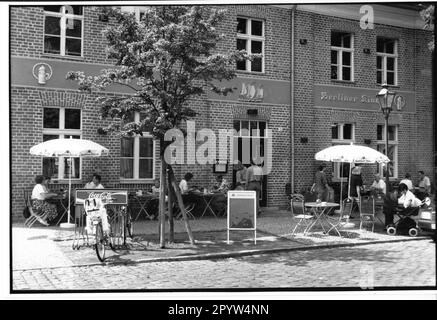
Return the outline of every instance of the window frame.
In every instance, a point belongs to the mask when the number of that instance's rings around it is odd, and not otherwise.
[[[394,45],[393,54],[384,52],[378,52],[378,49],[376,45],[376,59],[378,59],[378,57],[382,57],[382,61],[381,65],[382,69],[378,69],[377,62],[376,63],[376,83],[380,85],[386,83],[387,85],[396,86],[398,85],[398,43],[399,41],[396,39],[378,36],[376,40],[381,39],[393,41]],[[387,58],[394,58],[394,83],[390,85],[387,81],[387,76],[388,72],[387,67]],[[377,75],[378,71],[381,71],[382,75],[381,80],[379,84]],[[384,51],[386,51],[386,43],[384,43]]]
[[[333,124],[332,122],[331,130],[334,125],[338,125],[339,130],[338,135],[341,138],[333,139],[332,136],[332,130],[331,133],[331,142],[332,146],[337,145],[347,145],[353,143],[355,143],[356,133],[355,135],[356,124],[352,122],[334,122]],[[341,165],[343,164],[335,162],[333,165],[332,180],[335,182],[341,182],[348,181],[348,177],[342,177],[340,176],[341,170]],[[351,139],[345,139],[343,138],[344,134],[344,126],[346,125],[349,124],[352,126],[351,133],[352,136]]]
[[[44,24],[43,33],[43,55],[52,55],[73,58],[83,58],[84,42],[84,6],[82,6],[82,15],[69,14],[65,13],[66,6],[62,4],[62,12],[43,11],[44,17],[43,26]],[[45,24],[47,15],[48,16],[60,18],[60,23],[65,25],[64,27],[60,27],[60,54],[55,53],[45,52],[45,39],[46,35]],[[67,29],[66,24],[68,18],[75,20],[81,20],[81,52],[80,56],[74,55],[66,55],[66,40],[67,39],[66,32]],[[67,38],[78,39],[80,38],[74,37],[69,37]],[[52,34],[47,36],[53,36]]]
[[[399,139],[398,141],[399,133],[399,125],[395,124],[389,124],[389,127],[394,127],[395,129],[394,134],[395,132],[394,139],[395,140],[388,140],[388,145],[394,147],[393,158],[392,162],[393,164],[393,176],[388,177],[391,180],[397,180],[398,178],[398,157]],[[380,123],[376,125],[382,127],[382,140],[380,140],[376,139],[376,150],[379,151],[377,146],[383,146],[385,149],[385,124]],[[377,167],[377,173],[381,174],[382,176],[383,172],[383,164],[378,164]]]
[[[141,182],[151,182],[155,179],[156,175],[156,141],[153,137],[149,132],[143,132],[143,136],[137,135],[130,137],[126,137],[134,139],[133,152],[133,157],[123,157],[119,156],[119,165],[121,169],[121,159],[126,158],[128,159],[133,158],[133,178],[126,178],[121,176],[120,171],[119,174],[120,182],[124,183]],[[140,178],[139,175],[140,148],[140,138],[152,139],[152,155],[151,160],[152,158],[152,178]],[[135,112],[134,119],[135,123],[140,121],[140,112]],[[121,142],[123,136],[120,140],[120,154],[121,152]],[[141,157],[141,159],[148,159],[150,158]]]
[[[60,139],[67,139],[71,136],[78,136],[82,139],[83,110],[79,108],[69,107],[45,106],[44,108],[43,106],[42,136],[47,135],[56,135]],[[59,109],[59,128],[44,128],[44,109],[48,108]],[[65,129],[65,110],[68,109],[80,110],[80,129]],[[68,173],[69,172],[65,173],[64,159],[67,157],[58,157],[58,177],[51,177],[53,181],[63,182],[68,181]],[[75,158],[79,158],[79,178],[71,178],[71,180],[76,182],[82,180],[82,159],[79,157],[72,157]],[[41,160],[42,164],[41,168],[44,170],[43,162],[44,156]],[[67,178],[63,178],[66,173]]]
[[[355,37],[353,33],[339,31],[331,30],[331,40],[332,38],[332,33],[340,33],[351,36],[350,37],[351,48],[341,47],[330,45],[330,52],[335,51],[337,56],[337,64],[333,64],[330,60],[330,74],[333,66],[337,66],[337,78],[333,79],[331,74],[330,79],[334,81],[340,81],[353,82],[355,81],[354,76],[354,53],[355,49],[354,44]],[[349,52],[351,55],[350,76],[350,80],[343,80],[343,52]],[[341,36],[342,46],[344,41],[343,36]]]
[[[246,40],[246,50],[248,54],[252,54],[252,47],[251,45],[252,41],[258,41],[262,43],[261,64],[261,71],[252,71],[252,62],[248,60],[245,60],[245,70],[238,69],[238,65],[236,65],[236,72],[243,72],[259,74],[265,74],[265,20],[261,19],[245,17],[246,16],[237,16],[237,19],[246,19],[246,33],[239,33],[237,29],[236,34],[236,39],[238,42],[238,39]],[[263,36],[257,36],[251,34],[252,28],[252,21],[262,22],[262,32]]]

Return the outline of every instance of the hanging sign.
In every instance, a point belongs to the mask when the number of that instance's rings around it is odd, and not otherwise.
[[[108,189],[76,189],[76,199],[75,204],[83,204],[86,199],[91,198],[99,198],[102,200],[103,204],[126,205],[128,204],[128,190]]]
[[[254,230],[254,241],[256,245],[256,191],[228,191],[227,197],[228,201],[227,206],[227,242],[229,245],[229,236],[230,230]]]

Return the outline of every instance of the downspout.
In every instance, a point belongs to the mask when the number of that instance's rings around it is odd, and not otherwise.
[[[290,118],[291,116],[290,123],[290,142],[291,146],[290,163],[290,171],[291,175],[290,179],[291,187],[291,192],[295,193],[294,187],[295,181],[294,162],[295,158],[294,131],[294,72],[295,74],[294,61],[295,57],[294,56],[295,52],[294,51],[294,28],[295,10],[297,5],[292,5],[291,10],[290,35],[291,34],[290,52],[291,56],[290,75]]]

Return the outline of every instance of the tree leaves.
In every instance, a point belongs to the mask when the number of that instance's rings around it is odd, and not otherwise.
[[[117,97],[101,94],[97,100],[100,105],[102,117],[113,119],[114,123],[104,130],[117,131],[122,134],[139,134],[146,129],[158,139],[162,139],[166,130],[179,127],[181,123],[196,116],[196,112],[187,106],[190,99],[204,94],[208,90],[225,95],[234,89],[216,84],[234,78],[236,61],[251,58],[245,51],[236,51],[225,53],[217,53],[217,44],[224,36],[217,30],[227,11],[209,6],[150,6],[140,21],[136,20],[134,14],[125,13],[113,8],[105,8],[105,13],[117,24],[110,24],[103,32],[108,42],[107,52],[108,58],[115,59],[115,65],[113,69],[102,70],[98,76],[88,76],[80,71],[72,71],[67,74],[67,78],[78,83],[80,90],[87,92],[95,91],[100,92],[115,84],[124,86],[132,90],[132,95],[125,97]],[[140,122],[123,123],[136,111],[146,114]]]

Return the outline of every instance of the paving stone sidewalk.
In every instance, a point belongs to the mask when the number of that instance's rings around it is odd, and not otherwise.
[[[384,233],[380,224],[376,226],[375,233],[358,229],[359,221],[353,220],[355,227],[348,229],[348,236],[343,232],[344,237],[324,234],[321,229],[304,236],[301,232],[292,237],[291,233],[295,223],[288,211],[271,210],[266,212],[257,219],[257,232],[255,245],[253,231],[230,231],[230,244],[227,243],[227,218],[214,218],[206,217],[189,221],[196,241],[195,245],[190,245],[184,222],[180,220],[175,220],[175,243],[166,243],[166,248],[159,248],[158,221],[139,221],[134,223],[134,236],[132,240],[128,238],[126,246],[118,246],[114,252],[108,248],[105,263],[109,264],[114,263],[131,264],[146,262],[221,258],[293,250],[302,250],[341,246],[350,246],[363,244],[413,240],[429,237],[429,235],[421,235],[415,238],[407,236],[390,236]],[[54,227],[48,227],[36,226],[30,229],[26,228],[21,224],[13,224],[13,270],[37,269],[100,264],[92,247],[93,239],[78,250],[72,250],[74,231]]]

